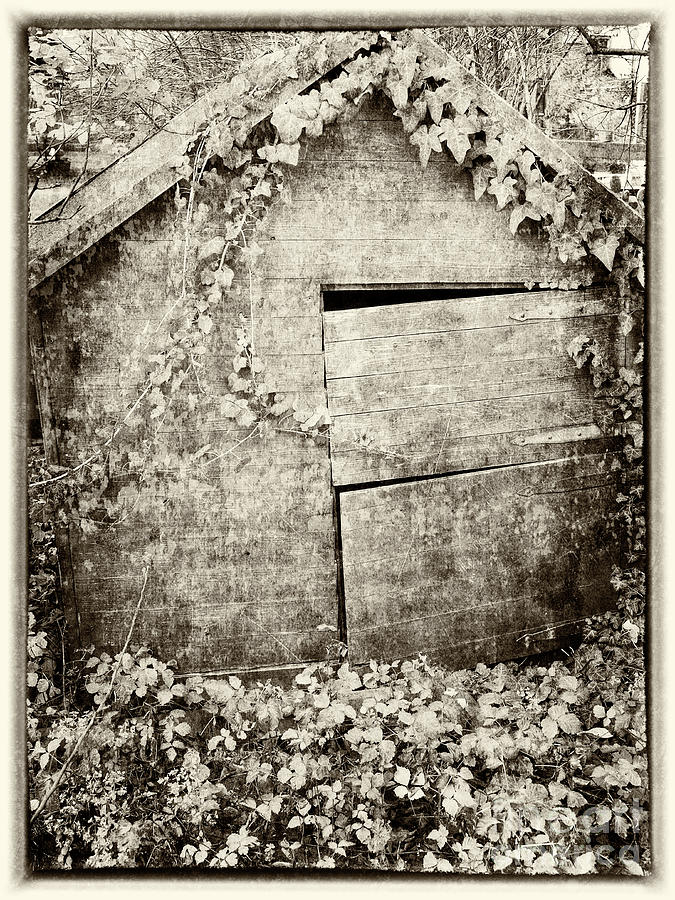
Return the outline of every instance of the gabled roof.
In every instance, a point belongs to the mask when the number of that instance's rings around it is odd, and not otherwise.
[[[213,110],[225,109],[232,94],[231,82],[226,82],[203,97],[174,118],[161,130],[82,185],[70,198],[63,217],[54,217],[62,203],[56,204],[29,227],[29,288],[36,286],[174,185],[183,177],[176,164],[197,128]],[[469,93],[484,111],[499,118],[511,134],[555,171],[564,171],[590,195],[596,197],[639,242],[644,239],[644,219],[601,184],[556,142],[473,75],[418,28],[395,34],[396,40],[404,46],[413,42],[420,48],[429,63],[444,67],[446,79],[460,92]],[[277,105],[300,93],[338,65],[348,66],[361,49],[370,49],[378,40],[378,32],[330,32],[302,35],[295,48],[287,48],[261,57],[240,74],[252,85],[264,83],[269,89],[261,101],[240,112],[238,130],[250,131],[256,124],[269,116]],[[297,71],[288,75],[288,54],[298,59]]]

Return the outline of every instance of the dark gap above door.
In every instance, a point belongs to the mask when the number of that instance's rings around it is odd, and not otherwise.
[[[465,469],[458,469],[440,472],[434,472],[417,475],[395,477],[356,483],[334,485],[334,489],[337,495],[347,492],[369,489],[376,487],[389,486],[435,480],[460,475],[470,475],[500,469],[518,468],[522,469],[532,465],[538,465],[538,462],[515,462],[513,463],[501,463]],[[551,461],[556,462],[564,462],[564,457]]]
[[[505,285],[497,286],[493,284],[481,286],[465,286],[461,285],[450,288],[446,287],[442,288],[378,287],[354,289],[323,290],[323,306],[325,312],[349,309],[365,308],[385,305],[446,299],[455,299],[523,293],[527,290],[523,285]]]

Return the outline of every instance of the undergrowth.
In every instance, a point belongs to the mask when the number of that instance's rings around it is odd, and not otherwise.
[[[40,498],[32,499],[27,732],[30,808],[36,812],[54,777],[86,729],[90,728],[58,787],[30,826],[31,860],[35,870],[98,868],[333,868],[486,873],[641,874],[649,868],[644,669],[644,575],[637,569],[615,574],[618,610],[589,620],[581,647],[546,662],[527,660],[450,672],[421,658],[354,668],[342,660],[316,664],[297,675],[290,687],[175,674],[171,662],[158,661],[147,647],[131,647],[122,657],[88,651],[64,669],[61,642],[63,623],[55,598],[56,562],[51,529],[41,518]],[[97,711],[120,663],[109,700]],[[40,453],[33,449],[32,466],[40,467]]]

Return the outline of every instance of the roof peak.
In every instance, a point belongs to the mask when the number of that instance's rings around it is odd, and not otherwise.
[[[245,135],[286,102],[305,91],[339,65],[347,71],[364,68],[358,57],[361,51],[369,52],[375,47],[413,48],[430,73],[437,69],[456,92],[466,91],[483,111],[499,120],[517,140],[556,172],[564,172],[611,211],[617,222],[641,242],[645,226],[642,217],[597,181],[574,157],[472,74],[420,29],[409,29],[390,36],[372,31],[300,33],[296,46],[264,54],[172,119],[166,126],[83,184],[67,201],[68,214],[51,221],[49,215],[58,204],[29,226],[29,287],[33,287],[71,261],[180,180],[181,161],[187,145],[202,122],[227,109],[232,109],[238,134]]]

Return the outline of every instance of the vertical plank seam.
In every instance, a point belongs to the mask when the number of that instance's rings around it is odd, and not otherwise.
[[[328,450],[331,488],[333,512],[333,522],[335,541],[336,584],[337,616],[337,628],[339,641],[347,647],[347,628],[343,565],[342,540],[340,510],[340,493],[333,479],[333,472],[330,433],[328,439]],[[319,291],[319,298],[321,321],[321,338],[323,369],[323,381],[326,406],[330,415],[327,385],[327,379],[325,345],[324,296],[324,291],[320,286]]]

